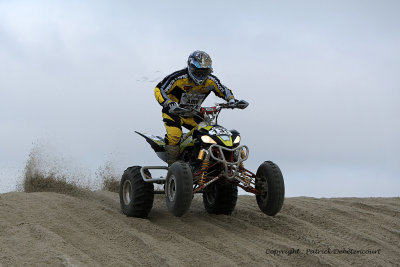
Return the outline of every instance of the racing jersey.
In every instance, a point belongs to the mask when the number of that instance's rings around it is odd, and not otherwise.
[[[219,97],[228,101],[234,97],[231,90],[221,84],[221,83],[217,77],[213,75],[209,75],[206,81],[202,85],[197,85],[190,79],[187,68],[175,72],[165,77],[155,88],[155,97],[161,106],[165,107],[172,101],[176,102],[180,105],[189,106],[196,109],[200,108],[202,103],[208,95],[213,92]]]

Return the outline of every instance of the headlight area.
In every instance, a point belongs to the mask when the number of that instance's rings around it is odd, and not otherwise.
[[[211,138],[210,136],[204,135],[201,137],[202,142],[209,144],[216,144],[216,141]]]
[[[238,136],[234,139],[233,144],[237,144],[240,143],[240,138],[241,140],[240,136]]]

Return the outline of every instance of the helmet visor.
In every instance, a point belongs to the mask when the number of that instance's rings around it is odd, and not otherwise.
[[[192,68],[191,71],[193,75],[201,79],[205,79],[206,77],[212,73],[212,69],[210,68]]]

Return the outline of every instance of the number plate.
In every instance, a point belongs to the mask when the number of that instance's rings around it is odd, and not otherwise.
[[[216,136],[225,135],[231,136],[232,134],[232,133],[223,127],[219,126],[215,126],[208,132],[212,135],[218,135]]]

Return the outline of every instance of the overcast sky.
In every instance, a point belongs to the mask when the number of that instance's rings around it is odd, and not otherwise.
[[[206,50],[213,59],[214,74],[233,91],[236,98],[251,102],[247,110],[223,112],[218,122],[230,129],[235,128],[242,133],[242,144],[248,144],[250,151],[247,167],[255,171],[264,160],[272,160],[280,166],[285,178],[287,196],[340,197],[399,196],[400,180],[400,74],[400,1],[241,1],[237,4],[232,1],[24,1],[0,0],[0,192],[13,191],[32,149],[39,146],[43,157],[49,162],[55,159],[63,167],[93,179],[97,168],[111,160],[118,174],[131,165],[156,165],[162,163],[149,146],[134,130],[161,135],[165,132],[161,117],[161,109],[154,97],[154,86],[166,75],[185,66],[188,55],[195,50]],[[210,105],[220,100],[211,95],[206,103]]]

